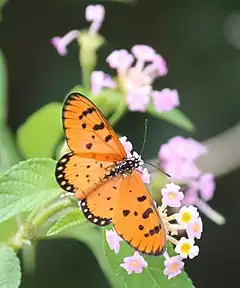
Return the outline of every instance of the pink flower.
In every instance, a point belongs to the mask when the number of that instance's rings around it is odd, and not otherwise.
[[[200,176],[201,172],[196,166],[195,161],[198,157],[206,153],[206,149],[205,146],[191,138],[185,138],[177,136],[169,140],[167,144],[163,144],[160,148],[159,154],[162,166],[164,170],[168,173],[174,178],[179,180],[184,179],[184,180],[189,179],[194,179]]]
[[[198,196],[197,194],[198,190],[196,186],[197,185],[193,185],[190,183],[184,194],[183,205],[191,205],[195,204],[198,200]]]
[[[107,61],[110,67],[116,69],[118,74],[118,79],[120,86],[126,94],[126,100],[129,110],[134,111],[140,111],[142,112],[146,110],[149,103],[152,90],[152,83],[156,77],[166,73],[166,62],[160,55],[156,54],[154,49],[146,45],[135,45],[131,50],[132,54],[125,50],[115,50],[107,57]],[[133,54],[136,60],[133,66],[134,60]],[[146,62],[150,62],[151,63],[146,65]]]
[[[132,53],[137,59],[145,62],[146,61],[152,61],[156,53],[154,49],[152,47],[145,45],[136,45],[132,47],[131,51]]]
[[[120,264],[120,266],[126,270],[128,274],[132,274],[132,272],[138,273],[142,273],[143,269],[147,267],[148,265],[148,264],[141,255],[137,252],[135,252],[133,256],[129,257],[125,257],[124,259],[124,263]]]
[[[143,72],[150,77],[151,77],[152,80],[156,79],[158,77],[166,76],[168,72],[167,64],[165,59],[160,55],[159,54],[155,54],[153,57],[152,62],[144,68]]]
[[[127,96],[126,102],[127,102],[129,110],[132,111],[141,111],[141,112],[145,111],[150,101],[150,97],[151,87],[149,86],[143,86],[142,88],[136,89],[130,92]]]
[[[123,146],[126,152],[128,158],[132,156],[132,153],[131,152],[133,148],[132,143],[129,141],[128,141],[126,136],[124,136],[120,138],[119,139]]]
[[[104,6],[100,5],[89,5],[86,9],[85,14],[86,20],[92,23],[89,29],[89,32],[92,33],[97,33],[99,30],[101,26],[104,19],[105,14],[105,10]]]
[[[106,228],[106,239],[111,250],[114,250],[115,254],[119,253],[120,247],[120,242],[123,241],[121,237],[113,230],[107,230]]]
[[[141,174],[142,181],[146,184],[150,184],[150,176],[151,176],[147,169],[148,168],[142,168],[140,165],[136,170],[140,172]]]
[[[164,261],[165,268],[164,270],[164,274],[168,276],[168,279],[170,279],[177,276],[177,275],[181,273],[184,266],[184,264],[181,256],[174,256]]]
[[[184,138],[180,136],[176,136],[169,140],[168,143],[161,146],[159,153],[160,158],[168,159],[172,157],[173,158],[178,157],[184,160],[195,160],[200,156],[206,153],[207,151],[206,147],[199,142],[191,138]]]
[[[215,186],[214,175],[209,173],[206,173],[201,176],[199,180],[199,188],[201,197],[206,201],[210,201],[208,200],[212,199],[215,190]]]
[[[180,106],[179,97],[177,90],[171,90],[166,88],[161,91],[153,91],[152,94],[153,101],[156,111],[162,112],[166,112],[170,111],[174,108]]]
[[[182,192],[180,192],[180,186],[177,185],[173,183],[169,183],[171,184],[166,184],[166,188],[163,188],[161,191],[162,197],[163,195],[162,202],[165,206],[174,207],[180,207],[181,205],[181,200],[182,200],[184,196]]]
[[[96,95],[103,89],[101,88],[113,88],[115,87],[115,83],[108,74],[105,73],[101,71],[93,71],[91,75],[91,89],[93,94]]]
[[[192,239],[196,238],[199,239],[201,238],[201,234],[203,230],[203,225],[202,221],[200,217],[197,218],[191,223],[187,225],[186,230],[188,237]]]
[[[198,177],[200,174],[201,173],[199,169],[198,169],[193,161],[184,161],[181,159],[177,157],[174,160],[174,158],[167,161],[168,160],[163,160],[161,163],[161,165],[164,171],[166,171],[170,176],[176,180],[188,180],[188,179],[193,177],[194,178]]]
[[[62,56],[66,56],[67,54],[67,47],[72,41],[80,36],[80,32],[76,30],[73,30],[69,32],[64,36],[62,37],[53,37],[51,40],[52,45],[54,46],[58,53]]]
[[[133,56],[126,50],[122,49],[123,50],[115,50],[108,56],[106,60],[110,67],[121,71],[123,70],[124,71],[128,69],[132,64],[134,60]]]

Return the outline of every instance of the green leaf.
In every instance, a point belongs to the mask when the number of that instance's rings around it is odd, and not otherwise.
[[[70,211],[70,212],[62,216],[49,230],[47,234],[47,236],[50,236],[58,234],[65,229],[78,225],[84,224],[86,219],[83,214],[80,210],[81,209],[77,208]]]
[[[0,243],[3,242],[8,242],[8,240],[16,234],[18,229],[17,223],[15,218],[14,217],[10,219],[1,223],[0,224]]]
[[[17,150],[15,145],[15,141],[12,136],[6,124],[7,112],[7,68],[4,56],[0,49],[0,173],[3,173],[13,165],[17,163],[20,159],[19,154]],[[0,0],[0,8],[1,6],[2,2]]]
[[[0,179],[0,223],[18,214],[18,213],[42,207],[60,195],[62,191],[56,183],[54,174],[56,162],[51,159],[36,158],[38,159],[31,159],[21,162],[15,166]]]
[[[69,227],[69,228],[62,231],[58,234],[58,237],[71,238],[75,239],[82,242],[88,246],[91,250],[95,256],[103,272],[108,279],[111,284],[111,287],[116,288],[124,288],[123,283],[121,280],[117,279],[115,274],[110,268],[106,258],[103,253],[102,238],[100,231],[101,230],[94,225],[87,223],[82,225],[73,227]]]
[[[18,129],[17,134],[17,142],[21,151],[25,158],[42,157],[50,157],[54,155],[54,150],[60,139],[63,133],[62,124],[61,114],[62,108],[62,104],[58,103],[50,103],[39,110],[29,117],[25,123]]]
[[[3,54],[0,49],[0,125],[5,125],[6,116],[7,110],[7,106],[6,102],[7,96],[7,80],[6,65],[5,58]],[[0,1],[0,8],[2,3]]]
[[[2,174],[12,167],[15,164],[21,160],[19,153],[16,146],[14,137],[9,129],[6,125],[0,125],[0,174]]]
[[[157,257],[153,256],[143,256],[148,263],[148,267],[140,274],[136,274],[134,273],[129,275],[120,265],[125,257],[132,256],[134,253],[134,249],[130,247],[127,243],[121,241],[121,247],[120,251],[117,255],[110,249],[108,244],[106,241],[105,233],[104,232],[102,238],[103,236],[105,254],[113,271],[125,282],[125,288],[127,287],[132,288],[130,287],[146,288],[144,287],[161,288],[173,288],[177,287],[186,288],[192,288],[192,281],[190,280],[185,272],[183,272],[174,278],[170,280],[163,274],[164,266],[164,257],[162,256]],[[167,248],[169,255],[176,255],[170,243],[168,243]]]
[[[149,114],[153,116],[164,120],[171,123],[172,124],[184,129],[185,130],[190,131],[194,131],[195,129],[195,128],[191,121],[183,113],[178,109],[173,109],[172,111],[166,112],[160,112],[156,111],[154,106],[153,103],[150,103],[147,110]]]
[[[19,287],[21,278],[20,262],[15,253],[12,249],[6,246],[0,245],[0,287],[3,288],[15,288]]]

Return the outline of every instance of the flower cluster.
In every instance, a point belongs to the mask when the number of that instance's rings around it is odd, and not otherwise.
[[[175,247],[175,252],[179,255],[170,257],[166,251],[163,255],[165,258],[164,266],[165,265],[164,273],[170,279],[181,273],[184,263],[183,261],[186,257],[191,259],[198,255],[199,251],[199,247],[195,243],[195,238],[200,239],[203,228],[203,224],[196,207],[192,206],[182,206],[182,202],[184,198],[184,194],[180,191],[181,187],[173,183],[166,184],[166,186],[161,190],[162,198],[162,205],[158,209],[159,213],[164,225],[167,236],[167,240],[173,243]],[[138,252],[135,252],[133,256],[125,257],[122,264],[120,266],[126,270],[128,274],[134,273],[140,273],[149,265]],[[106,238],[110,248],[117,254],[120,250],[120,244],[123,239],[113,230],[106,230]],[[129,157],[132,155],[139,157],[136,152],[132,152],[132,144],[128,141],[126,137],[122,137],[120,140],[124,147]],[[145,183],[150,183],[150,176],[146,168],[140,170],[142,174],[142,178]],[[167,207],[181,207],[180,211],[172,215],[168,216],[167,211]],[[187,237],[182,237],[178,240],[172,236],[177,235],[185,231]]]
[[[117,71],[118,84],[124,92],[126,96],[126,100],[129,110],[134,111],[145,111],[152,98],[156,110],[160,112],[164,112],[172,110],[175,107],[179,106],[179,98],[177,90],[164,89],[161,91],[154,91],[152,85],[154,81],[157,77],[161,77],[167,75],[168,71],[166,62],[162,56],[156,53],[154,49],[146,45],[136,45],[132,47],[130,54],[127,50],[114,50],[107,58],[107,62],[109,66]]]
[[[119,50],[115,50],[108,56],[106,60],[110,67],[116,70],[117,74],[116,81],[113,81],[110,76],[102,71],[93,71],[91,75],[91,89],[93,95],[98,95],[103,88],[119,88],[124,94],[128,108],[132,111],[145,111],[151,101],[152,101],[156,111],[163,112],[167,112],[178,106],[179,106],[179,96],[177,90],[165,89],[158,91],[153,89],[152,85],[156,78],[166,76],[168,72],[167,64],[164,58],[148,45],[136,45],[131,48],[131,53],[123,49]],[[86,8],[85,15],[86,20],[92,23],[91,24],[88,30],[88,35],[97,35],[103,22],[105,15],[105,8],[101,5],[91,5]],[[61,56],[67,56],[67,47],[73,40],[78,39],[80,44],[85,41],[80,41],[83,36],[79,30],[72,30],[62,37],[56,37],[52,38],[51,42]],[[93,38],[91,38],[88,43],[93,43]]]
[[[168,143],[161,145],[159,153],[160,163],[161,168],[169,174],[176,183],[180,183],[183,188],[184,186],[184,197],[183,204],[187,205],[194,204],[203,212],[214,221],[219,224],[224,224],[224,218],[216,212],[211,209],[206,202],[212,199],[215,189],[214,175],[210,173],[203,173],[197,168],[196,162],[199,157],[208,152],[205,146],[191,138],[185,138],[177,136],[168,141]]]
[[[155,50],[149,46],[145,45],[136,45],[131,48],[131,53],[123,49],[119,50],[115,50],[108,56],[106,60],[110,67],[116,70],[117,74],[117,81],[116,85],[124,92],[129,110],[134,111],[145,111],[151,100],[151,97],[156,110],[156,111],[163,112],[171,111],[175,107],[179,106],[179,96],[177,90],[164,89],[161,91],[157,91],[153,90],[152,84],[157,77],[166,76],[168,72],[167,63],[161,55],[157,54]],[[94,91],[97,80],[95,77],[92,77],[92,88]],[[106,87],[103,82],[102,88]]]

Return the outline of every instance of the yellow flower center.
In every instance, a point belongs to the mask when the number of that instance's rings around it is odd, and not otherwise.
[[[174,263],[171,265],[171,271],[174,272],[177,270],[178,270],[178,264]]]
[[[186,212],[185,211],[182,215],[182,221],[186,223],[189,223],[191,221],[191,217],[192,218],[190,213]]]
[[[137,267],[138,266],[138,262],[134,260],[133,260],[131,264],[132,264],[133,267]]]
[[[199,225],[196,223],[195,223],[192,228],[194,232],[199,232],[200,228],[199,230]]]
[[[184,254],[189,254],[190,248],[191,250],[191,245],[188,243],[184,243],[183,245],[182,243],[181,249]]]
[[[171,191],[168,195],[170,200],[172,200],[176,199],[176,193],[172,192]]]

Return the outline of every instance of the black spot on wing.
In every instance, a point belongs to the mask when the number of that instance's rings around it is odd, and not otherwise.
[[[91,143],[89,143],[85,145],[86,148],[90,150],[91,149],[93,144]]]
[[[139,230],[143,230],[144,228],[144,226],[143,225],[139,225]]]
[[[85,124],[87,123],[83,123],[82,126],[83,129],[85,129],[87,125]]]
[[[130,214],[130,210],[123,210],[123,212],[122,210],[123,214],[125,217],[129,215]]]
[[[146,200],[147,198],[144,194],[143,196],[137,197],[137,200],[140,202],[142,202]]]
[[[105,142],[107,142],[111,140],[112,138],[112,136],[111,135],[107,135],[105,138]]]
[[[95,131],[104,129],[105,127],[104,123],[102,122],[99,124],[95,124],[93,127],[93,128]]]
[[[151,208],[147,208],[149,209],[146,209],[142,215],[143,220],[144,219],[147,219],[152,212],[153,214],[153,209]]]

